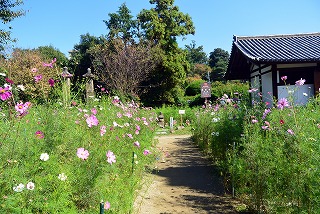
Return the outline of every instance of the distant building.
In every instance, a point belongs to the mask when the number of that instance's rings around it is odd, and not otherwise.
[[[309,98],[320,92],[320,33],[308,33],[306,34],[277,35],[267,36],[234,36],[228,67],[225,77],[228,80],[248,80],[251,87],[257,89],[262,95],[262,100],[272,105],[274,97],[278,99],[289,96],[292,92],[296,104],[305,104]],[[301,78],[306,80],[304,85],[299,87],[295,86],[295,82]],[[287,76],[285,83],[280,77]]]

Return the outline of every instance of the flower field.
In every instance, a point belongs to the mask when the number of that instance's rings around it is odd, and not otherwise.
[[[227,189],[246,204],[248,210],[260,213],[320,213],[319,197],[320,193],[320,173],[319,169],[320,157],[320,97],[311,98],[306,106],[298,106],[293,104],[291,97],[275,100],[273,107],[268,103],[239,101],[239,99],[229,98],[226,94],[218,104],[208,106],[198,112],[193,134],[194,141],[210,156],[220,168],[225,180],[225,185]],[[295,87],[299,93],[299,86],[303,85],[303,80],[298,80]],[[248,93],[259,93],[254,89],[250,89]],[[283,82],[286,77],[282,77]]]
[[[153,152],[153,131],[155,127],[155,116],[153,111],[140,108],[133,102],[124,104],[117,97],[113,98],[107,96],[100,101],[96,101],[88,105],[74,103],[71,107],[66,108],[60,103],[45,105],[37,105],[30,102],[18,102],[13,106],[5,107],[5,103],[13,103],[12,94],[8,85],[0,88],[2,101],[0,134],[1,138],[0,145],[1,149],[0,160],[1,164],[0,173],[0,196],[0,213],[99,213],[100,202],[104,202],[104,209],[110,213],[129,213],[132,209],[136,191],[142,186],[140,182],[142,174],[155,159]]]

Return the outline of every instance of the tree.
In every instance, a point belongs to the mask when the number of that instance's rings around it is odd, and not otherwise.
[[[189,77],[196,76],[203,77],[208,74],[207,73],[211,71],[211,68],[207,65],[208,61],[207,55],[206,54],[203,50],[203,46],[196,47],[196,44],[194,39],[190,45],[185,45],[185,49],[187,53],[187,59],[191,66],[190,72],[187,73],[187,76]]]
[[[1,22],[5,25],[7,24],[16,18],[22,16],[26,13],[22,10],[12,10],[12,8],[14,8],[24,3],[23,2],[22,0],[14,0],[16,1],[10,0],[1,0],[0,3],[0,18]],[[11,31],[10,33],[11,27],[7,27],[9,28],[9,30],[5,29],[0,29],[0,51],[3,51],[8,43],[11,42],[15,41],[15,40],[11,38]]]
[[[222,80],[227,69],[229,58],[229,53],[226,51],[220,48],[216,48],[213,52],[210,52],[209,57],[209,65],[212,69],[211,76],[211,80],[215,81],[216,80]]]
[[[132,44],[126,44],[120,39],[105,42],[104,44],[96,46],[90,50],[93,61],[93,66],[97,75],[102,82],[107,85],[107,87],[115,92],[119,95],[123,95],[131,97],[138,97],[142,91],[140,87],[142,82],[148,80],[151,72],[155,67],[158,64],[157,55],[152,53],[156,50],[151,45],[146,43]]]
[[[109,30],[108,36],[107,36],[109,40],[119,38],[126,42],[132,40],[135,36],[137,32],[137,21],[132,19],[133,17],[131,14],[131,12],[127,7],[125,3],[120,6],[118,11],[116,12],[118,13],[110,13],[108,14],[110,18],[108,21],[104,20],[104,21],[106,25]]]
[[[196,43],[193,39],[190,45],[185,45],[185,49],[187,52],[187,59],[190,63],[195,64],[206,64],[208,63],[208,59],[206,54],[203,50],[203,46],[196,47]]]
[[[43,58],[48,60],[49,61],[55,58],[58,65],[62,68],[62,67],[67,66],[68,62],[68,60],[67,58],[62,52],[50,45],[51,46],[41,46],[37,48],[37,49],[43,57]]]
[[[75,75],[77,78],[75,79],[83,77],[81,76],[86,73],[88,68],[92,68],[92,62],[90,56],[88,52],[90,48],[95,46],[96,45],[103,44],[105,40],[103,37],[98,37],[92,36],[88,33],[80,36],[80,43],[75,45],[73,50],[70,54],[69,66],[73,71]]]
[[[179,48],[176,39],[179,36],[184,36],[190,34],[194,34],[195,30],[190,16],[179,11],[178,7],[173,5],[174,0],[150,0],[150,4],[155,4],[155,8],[148,10],[144,9],[139,13],[137,17],[143,31],[144,38],[152,42],[160,47],[161,51],[160,50],[161,63],[154,72],[152,80],[144,83],[150,86],[149,91],[143,96],[150,103],[176,102],[178,98],[181,85],[185,79],[186,73],[190,67],[190,66],[187,60],[185,51]]]

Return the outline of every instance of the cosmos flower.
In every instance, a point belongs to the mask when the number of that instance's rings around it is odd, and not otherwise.
[[[107,160],[107,162],[111,164],[111,166],[113,162],[114,164],[116,161],[116,157],[113,152],[109,150],[106,154]]]
[[[88,158],[89,154],[88,150],[86,150],[83,148],[78,148],[77,151],[77,155],[80,159],[85,160]]]
[[[45,161],[49,160],[49,155],[46,153],[42,153],[40,156],[40,160]]]

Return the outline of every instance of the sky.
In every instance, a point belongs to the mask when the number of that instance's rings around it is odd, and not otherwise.
[[[234,34],[235,36],[251,36],[306,33],[320,32],[320,0],[314,0],[207,0],[175,0],[174,5],[178,6],[180,11],[191,16],[195,29],[195,35],[188,35],[183,38],[179,37],[177,40],[181,49],[195,41],[197,47],[202,45],[204,51],[208,54],[218,48],[222,48],[230,53]],[[14,45],[14,48],[34,48],[51,45],[68,56],[68,51],[72,50],[75,44],[79,44],[81,35],[88,33],[94,36],[99,36],[106,35],[108,31],[103,20],[109,20],[109,13],[116,13],[121,5],[125,2],[134,17],[143,9],[149,9],[155,7],[146,0],[53,0],[24,0],[24,4],[20,7],[27,11],[26,15],[18,18],[10,23],[12,33],[12,37],[18,40]]]

